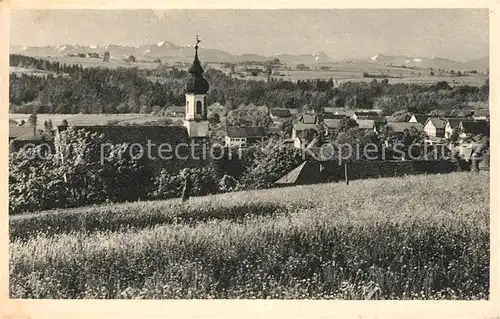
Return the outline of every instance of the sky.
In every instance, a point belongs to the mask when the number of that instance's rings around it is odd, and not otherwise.
[[[302,9],[260,10],[239,9],[227,10],[190,10],[13,10],[11,14],[10,39],[11,45],[41,46],[70,44],[93,45],[115,44],[136,46],[166,41],[179,45],[192,45],[198,33],[204,47],[223,50],[234,54],[253,53],[271,56],[278,53],[305,54],[323,52],[335,59],[365,58],[377,54],[429,57],[436,56],[462,61],[484,57],[489,54],[489,26],[487,9],[324,9],[306,10]]]

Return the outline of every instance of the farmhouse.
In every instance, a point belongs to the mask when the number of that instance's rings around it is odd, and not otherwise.
[[[226,133],[225,139],[225,143],[227,147],[241,146],[247,146],[257,144],[265,141],[267,137],[267,133],[265,127],[228,127]]]
[[[439,118],[429,117],[425,123],[424,126],[424,130],[426,134],[430,137],[444,138],[445,136],[445,131],[446,121]]]

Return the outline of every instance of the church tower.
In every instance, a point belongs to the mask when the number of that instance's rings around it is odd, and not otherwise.
[[[185,109],[186,107],[184,125],[187,129],[189,136],[193,138],[204,138],[208,135],[207,104],[207,94],[209,89],[209,85],[207,81],[203,76],[204,71],[198,57],[198,44],[200,41],[197,36],[195,48],[195,55],[193,63],[189,70],[191,75],[186,84],[186,102]]]

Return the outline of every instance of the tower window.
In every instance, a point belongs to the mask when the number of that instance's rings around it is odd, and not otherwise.
[[[198,114],[202,114],[202,103],[201,101],[197,101],[196,104],[196,113]]]

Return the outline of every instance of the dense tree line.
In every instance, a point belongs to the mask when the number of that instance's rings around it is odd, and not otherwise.
[[[10,65],[49,71],[45,76],[11,73],[10,78],[10,99],[12,112],[65,113],[135,113],[144,108],[162,107],[184,104],[185,82],[189,76],[187,71],[161,66],[153,70],[140,70],[136,68],[120,68],[114,69],[94,67],[87,68],[16,55],[11,55]],[[319,111],[326,106],[354,108],[380,108],[388,115],[404,110],[412,112],[425,113],[435,109],[444,110],[451,110],[463,107],[469,101],[487,101],[489,93],[488,81],[480,87],[464,85],[452,87],[444,81],[431,85],[401,83],[397,84],[389,84],[387,79],[379,81],[375,79],[370,82],[347,82],[335,87],[332,79],[293,81],[272,78],[268,81],[244,80],[233,78],[216,69],[208,68],[205,75],[210,84],[208,103],[219,102],[227,107],[229,111],[237,108],[242,104],[265,105],[269,107],[304,108]]]

